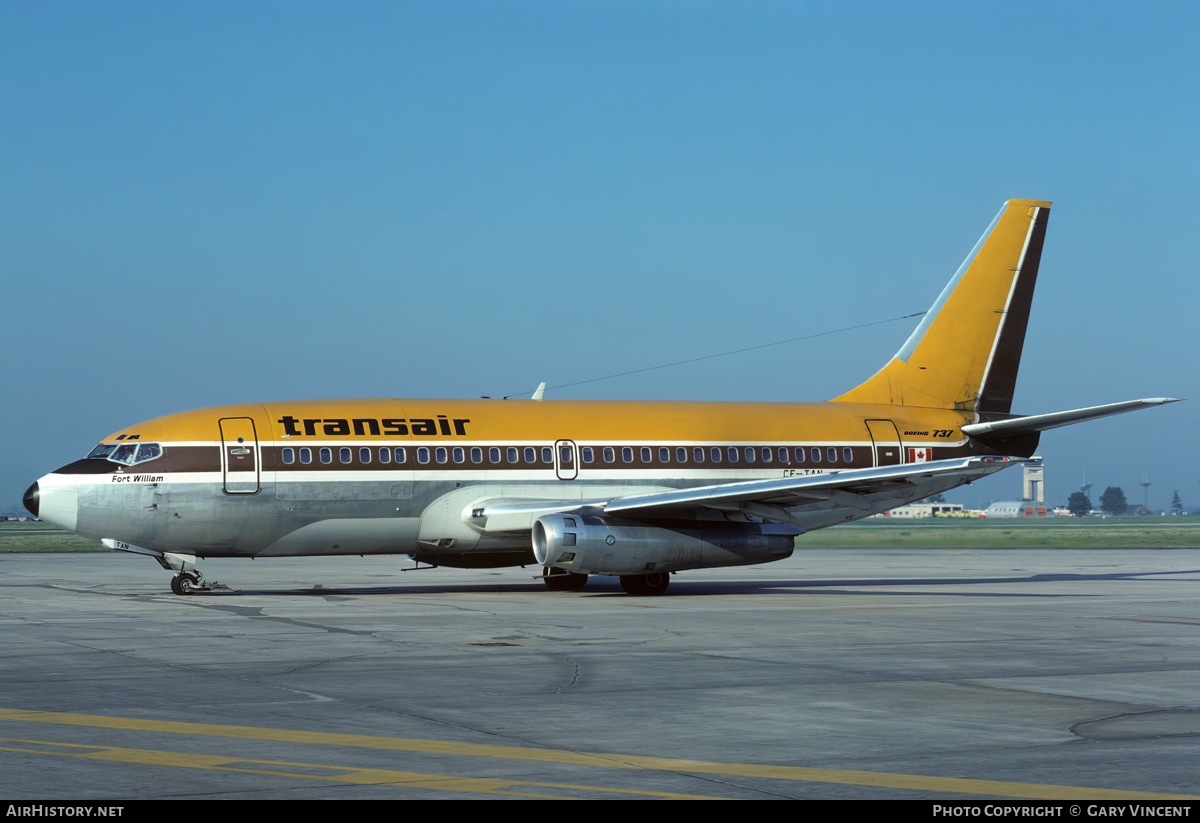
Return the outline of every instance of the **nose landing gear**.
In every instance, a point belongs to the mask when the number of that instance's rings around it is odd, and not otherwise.
[[[176,574],[172,576],[170,586],[173,593],[177,595],[187,595],[217,591],[233,591],[229,587],[215,581],[208,581],[194,564],[194,556],[190,562],[182,562],[172,565],[169,561],[178,559],[181,555],[167,554],[168,562],[159,561],[161,565],[169,570],[177,570]]]
[[[111,539],[103,539],[102,543],[110,548],[123,551],[150,556],[164,569],[175,572],[170,583],[171,591],[177,595],[186,595],[211,592],[217,590],[232,591],[229,587],[214,581],[208,582],[196,566],[196,555],[154,550]]]
[[[201,583],[202,576],[197,572],[190,572],[182,571],[171,577],[171,590],[177,595],[186,595],[194,593],[198,591],[210,591],[212,587]]]
[[[214,581],[208,582],[196,566],[196,555],[162,551],[138,546],[119,540],[107,538],[101,540],[102,544],[111,549],[152,557],[163,569],[176,572],[171,580],[171,591],[177,595],[184,595],[217,590],[232,591],[229,587]]]

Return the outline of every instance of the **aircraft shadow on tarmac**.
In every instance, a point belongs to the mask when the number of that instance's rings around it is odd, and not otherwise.
[[[676,598],[686,596],[808,594],[848,596],[875,595],[880,592],[862,589],[896,588],[887,594],[898,596],[1027,597],[1050,598],[1090,596],[1108,596],[1109,592],[1034,592],[1024,586],[1060,582],[1134,581],[1147,578],[1162,579],[1168,576],[1179,576],[1179,582],[1193,583],[1200,569],[1192,570],[1110,572],[1101,574],[1049,573],[1018,576],[990,576],[919,578],[891,577],[855,579],[810,579],[734,581],[673,580],[670,589],[659,597],[633,597],[638,602],[654,602],[661,597]],[[395,596],[435,594],[508,594],[537,593],[542,596],[563,598],[582,597],[630,597],[621,590],[616,578],[591,579],[586,589],[578,592],[550,592],[539,581],[517,582],[510,580],[464,584],[430,584],[334,587],[317,584],[304,588],[276,589],[238,588],[194,595],[199,597],[228,596]],[[972,591],[962,588],[978,585],[1011,585],[1013,589],[1002,591]]]

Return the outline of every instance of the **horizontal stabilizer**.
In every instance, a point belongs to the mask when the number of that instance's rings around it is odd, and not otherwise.
[[[967,436],[989,438],[1006,438],[1066,426],[1085,421],[1178,401],[1178,398],[1147,398],[1066,411],[1037,415],[1025,416],[1004,420],[964,425],[960,428]]]

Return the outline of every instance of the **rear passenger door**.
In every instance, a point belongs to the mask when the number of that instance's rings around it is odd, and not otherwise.
[[[873,442],[874,460],[874,466],[882,466],[897,465],[903,463],[900,437],[896,426],[893,421],[886,419],[865,420],[865,422]]]

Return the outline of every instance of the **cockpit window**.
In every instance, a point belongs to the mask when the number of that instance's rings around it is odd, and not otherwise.
[[[121,444],[98,444],[87,456],[88,458],[107,459],[111,461],[125,465],[132,465],[156,459],[162,455],[162,446],[157,443],[125,443]]]
[[[160,445],[156,443],[143,443],[139,445],[136,457],[135,462],[140,463],[155,459],[162,455],[162,449]]]
[[[132,465],[136,460],[136,453],[138,448],[138,444],[120,444],[111,454],[107,456],[111,461],[128,465]]]

